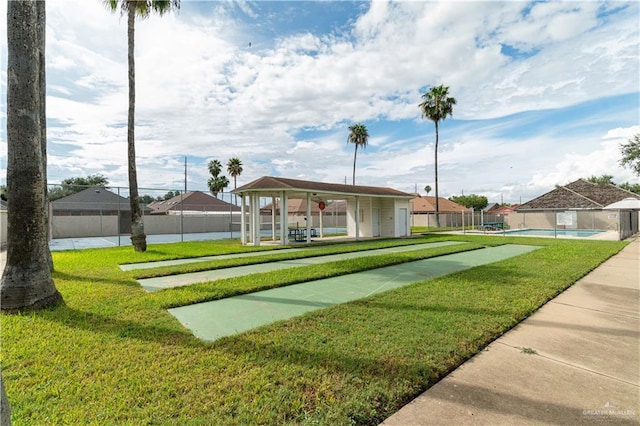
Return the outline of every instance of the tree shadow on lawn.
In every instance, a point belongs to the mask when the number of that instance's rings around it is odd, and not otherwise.
[[[141,288],[139,284],[135,279],[131,278],[124,279],[112,278],[106,278],[98,276],[79,275],[67,273],[66,272],[54,271],[52,275],[53,275],[54,280],[60,279],[70,281],[82,282],[88,285],[95,284],[113,284],[122,285],[130,287],[137,287]]]
[[[200,346],[204,343],[185,330],[174,329],[151,325],[146,325],[136,321],[123,319],[119,319],[108,316],[80,310],[64,305],[47,311],[42,311],[37,314],[48,320],[57,322],[66,327],[84,330],[97,333],[106,333],[122,339],[137,339],[165,345]],[[179,324],[174,318],[169,318]]]

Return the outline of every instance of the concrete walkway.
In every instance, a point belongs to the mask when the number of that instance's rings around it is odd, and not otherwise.
[[[385,426],[440,425],[529,425],[640,424],[640,239],[637,238],[621,252],[603,264],[464,364],[385,421]]]

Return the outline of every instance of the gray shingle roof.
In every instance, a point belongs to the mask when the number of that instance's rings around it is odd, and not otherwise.
[[[601,209],[605,206],[629,197],[640,199],[640,196],[631,192],[610,184],[595,184],[582,179],[578,180],[564,186],[560,186],[518,207],[516,211],[531,210],[558,209]]]
[[[216,198],[200,191],[187,192],[184,196],[179,195],[167,200],[151,202],[148,206],[152,210],[152,214],[165,214],[170,211],[194,211],[219,212],[240,211],[240,207]]]
[[[91,187],[82,191],[54,201],[51,203],[54,211],[58,210],[89,211],[101,210],[108,211],[130,211],[130,203],[129,199],[118,195],[102,187]]]

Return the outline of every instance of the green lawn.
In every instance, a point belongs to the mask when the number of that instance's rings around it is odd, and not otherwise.
[[[168,424],[193,425],[274,424],[377,424],[620,249],[626,243],[577,240],[431,235],[401,242],[469,241],[465,249],[507,243],[540,245],[544,248],[518,257],[412,285],[347,304],[337,306],[205,344],[191,336],[164,308],[312,279],[328,274],[335,275],[462,250],[455,246],[348,261],[208,283],[147,294],[135,281],[133,272],[122,272],[117,264],[254,250],[229,242],[150,245],[149,253],[134,253],[130,247],[53,253],[56,270],[54,277],[67,305],[43,312],[1,316],[2,336],[1,363],[15,425],[66,424]],[[317,248],[325,254],[333,250],[345,250],[348,244]],[[395,241],[362,243],[361,248],[395,244]]]

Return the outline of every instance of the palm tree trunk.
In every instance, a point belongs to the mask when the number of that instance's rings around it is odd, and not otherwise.
[[[435,121],[435,151],[434,155],[435,159],[434,163],[435,169],[435,206],[436,226],[440,228],[439,207],[439,200],[438,177],[438,144],[439,140],[438,121]]]
[[[46,37],[45,33],[39,35],[43,40],[43,47],[40,51],[39,58],[40,106],[40,112],[41,143],[43,167],[43,178],[45,195],[44,198],[45,224],[47,235],[47,240],[51,238],[49,225],[51,219],[49,216],[48,201],[47,192],[48,194],[47,179],[47,143],[46,120],[46,67],[45,63]],[[44,1],[38,3],[38,21],[43,23],[39,31],[46,32],[46,5]],[[46,253],[51,272],[54,270],[53,260],[48,245]]]
[[[352,185],[355,185],[356,164],[357,150],[358,144],[356,142],[355,146],[354,155],[353,175]]]
[[[237,181],[237,177],[234,173],[233,177],[234,179],[234,190],[237,189],[237,184],[236,179]],[[237,205],[237,194],[234,194],[235,205]]]
[[[135,251],[140,252],[147,251],[146,238],[139,200],[137,177],[135,147],[135,135],[134,131],[135,121],[135,72],[134,47],[135,9],[133,5],[128,8],[128,65],[129,99],[128,122],[127,142],[128,150],[128,169],[131,215],[131,238]]]
[[[7,15],[8,66],[7,71],[7,134],[8,148],[7,177],[8,225],[6,266],[0,282],[0,306],[2,311],[15,312],[52,306],[62,302],[62,297],[55,287],[51,274],[45,211],[45,196],[46,184],[44,180],[43,140],[41,94],[44,84],[40,82],[43,50],[45,46],[44,11],[45,4],[36,0],[8,2]]]

